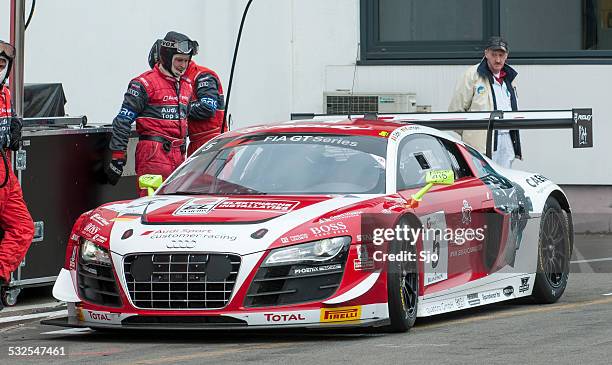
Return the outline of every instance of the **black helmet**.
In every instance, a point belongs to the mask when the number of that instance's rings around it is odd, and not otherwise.
[[[148,63],[150,66],[152,70],[157,63],[158,63],[159,59],[159,48],[161,40],[156,40],[152,46],[148,57]]]
[[[172,69],[172,60],[175,54],[183,54],[193,56],[197,54],[199,45],[198,42],[192,40],[185,35],[177,32],[172,31],[167,33],[163,40],[159,40],[159,45],[158,50],[159,60],[166,71],[174,73]],[[151,62],[151,52],[148,60]]]
[[[0,58],[5,58],[8,62],[5,70],[0,71],[0,85],[3,85],[11,71],[12,65],[15,55],[15,48],[10,44],[0,40]]]

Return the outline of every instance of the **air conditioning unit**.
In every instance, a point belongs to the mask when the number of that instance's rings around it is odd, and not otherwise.
[[[349,91],[336,91],[334,92],[324,92],[324,98],[323,109],[326,114],[349,114],[349,104],[351,114],[380,113],[404,113],[417,112],[416,93],[354,93],[351,95]]]

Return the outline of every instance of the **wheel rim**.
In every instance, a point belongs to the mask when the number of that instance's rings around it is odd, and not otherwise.
[[[562,287],[567,269],[567,238],[563,228],[564,218],[559,211],[549,210],[545,216],[543,224],[542,240],[540,248],[540,256],[542,260],[542,266],[547,282],[554,288]]]
[[[402,268],[400,280],[401,284],[400,288],[402,304],[405,312],[411,317],[415,315],[417,305],[418,295],[418,275],[416,272],[412,271]]]

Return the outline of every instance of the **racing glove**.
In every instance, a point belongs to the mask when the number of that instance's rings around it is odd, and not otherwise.
[[[22,141],[22,119],[15,117],[11,118],[9,136],[10,134],[10,140],[8,146],[11,150],[15,151],[19,150],[21,139]]]
[[[11,139],[10,136],[10,129],[11,119],[9,118],[1,118],[0,121],[0,146],[3,150],[9,147]]]
[[[111,185],[116,185],[121,177],[123,172],[123,169],[126,163],[125,153],[118,151],[113,151],[111,160],[106,169],[106,173],[108,181]]]

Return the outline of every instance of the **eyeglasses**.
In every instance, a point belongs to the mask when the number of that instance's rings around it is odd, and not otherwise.
[[[163,47],[172,48],[176,49],[178,53],[196,55],[198,52],[199,45],[197,41],[186,40],[184,41],[171,41],[161,40],[160,45]]]
[[[7,43],[3,42],[0,41],[0,55],[4,55],[3,54],[10,59],[14,59],[15,54],[15,50],[13,46]]]

